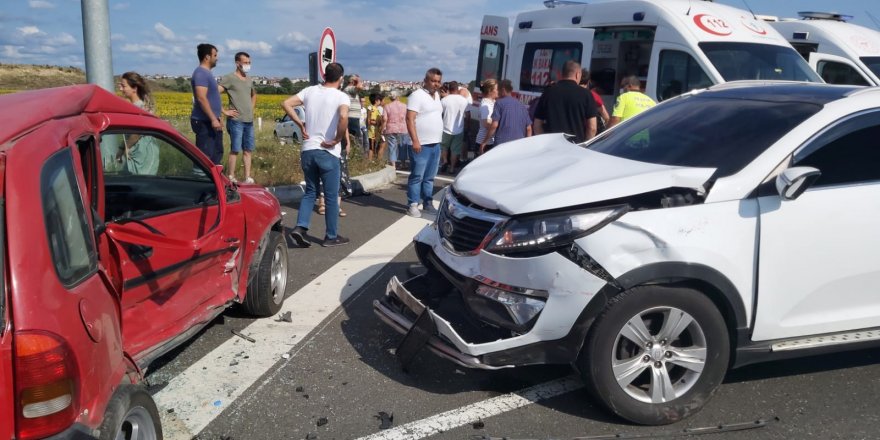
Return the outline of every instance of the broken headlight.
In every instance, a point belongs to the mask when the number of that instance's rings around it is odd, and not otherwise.
[[[575,212],[561,213],[531,217],[514,219],[507,223],[504,228],[495,235],[487,246],[486,251],[498,254],[502,254],[543,250],[551,250],[571,243],[576,239],[592,233],[625,214],[630,208],[626,205],[614,207]]]
[[[479,284],[474,292],[478,295],[500,304],[504,308],[518,330],[526,325],[540,313],[546,304],[547,292],[543,291],[528,289],[520,289],[501,285],[496,283],[496,285]]]

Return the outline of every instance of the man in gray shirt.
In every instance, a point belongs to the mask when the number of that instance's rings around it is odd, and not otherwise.
[[[245,52],[237,52],[235,56],[236,71],[222,77],[219,85],[221,91],[228,93],[231,109],[237,111],[237,116],[227,118],[226,125],[231,141],[231,146],[227,172],[230,179],[235,182],[236,163],[238,155],[243,152],[244,172],[245,179],[242,181],[249,184],[254,183],[251,173],[251,156],[255,146],[255,142],[253,126],[256,95],[252,79],[248,76],[251,66],[250,55]]]

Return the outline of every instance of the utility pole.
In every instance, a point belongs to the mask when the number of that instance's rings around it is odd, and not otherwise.
[[[81,0],[81,4],[83,28],[83,35],[87,82],[98,85],[111,92],[115,91],[112,65],[108,0]]]

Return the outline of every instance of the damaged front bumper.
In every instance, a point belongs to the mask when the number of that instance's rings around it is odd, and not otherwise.
[[[587,305],[609,283],[557,252],[526,258],[513,258],[481,251],[468,255],[452,252],[444,245],[434,224],[423,229],[415,239],[416,251],[422,264],[428,269],[427,274],[403,281],[395,277],[388,282],[385,296],[374,302],[374,312],[386,323],[399,332],[407,335],[398,351],[398,358],[410,339],[416,339],[435,354],[468,368],[495,369],[542,364],[570,364],[576,359],[589,324]],[[515,313],[510,311],[510,301],[514,301],[519,312],[535,303],[542,303],[537,313]],[[420,338],[411,338],[411,333],[422,334]]]

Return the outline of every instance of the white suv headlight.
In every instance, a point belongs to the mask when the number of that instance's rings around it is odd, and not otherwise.
[[[513,219],[506,224],[491,240],[487,246],[486,251],[499,254],[515,253],[557,248],[568,244],[576,239],[592,233],[625,214],[630,209],[628,205],[622,205],[613,207],[594,210],[553,214]]]

